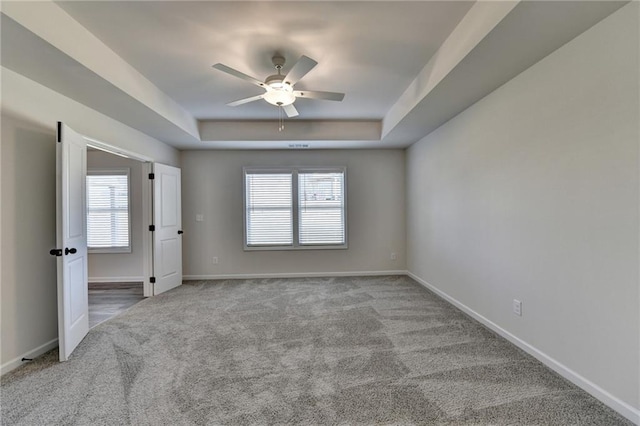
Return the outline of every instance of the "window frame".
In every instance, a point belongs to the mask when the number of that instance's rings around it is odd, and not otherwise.
[[[308,167],[304,166],[288,167],[263,167],[245,166],[243,169],[242,181],[243,189],[242,193],[243,201],[243,247],[244,251],[279,251],[302,250],[343,250],[348,249],[348,220],[347,170],[346,166],[324,167]],[[293,239],[291,245],[247,245],[247,187],[246,178],[247,174],[276,174],[278,173],[291,173],[292,177],[292,201]],[[301,173],[341,173],[343,176],[343,206],[342,210],[344,229],[344,244],[300,244],[299,225],[300,220],[299,207],[299,184],[298,175]]]
[[[131,206],[132,202],[131,191],[131,169],[127,167],[122,167],[118,168],[93,168],[87,169],[87,176],[122,175],[127,175],[127,196],[128,200],[127,204],[128,226],[128,246],[124,247],[103,247],[91,248],[88,244],[88,235],[89,231],[88,226],[89,204],[89,198],[87,193],[87,208],[86,212],[87,220],[87,251],[91,254],[105,254],[128,253],[132,253],[132,225]]]

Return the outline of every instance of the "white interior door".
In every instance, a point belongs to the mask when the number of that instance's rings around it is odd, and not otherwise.
[[[88,310],[86,211],[86,156],[87,147],[85,138],[59,121],[58,125],[57,162],[57,201],[58,309],[59,353],[61,362],[67,360],[72,352],[89,331]]]
[[[176,287],[182,284],[182,257],[181,202],[181,169],[157,163],[154,166],[154,223],[155,227],[153,251],[153,267],[155,280],[154,289],[154,296]]]

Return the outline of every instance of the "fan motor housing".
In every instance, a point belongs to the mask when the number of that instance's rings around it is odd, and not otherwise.
[[[283,87],[283,81],[285,77],[285,76],[279,74],[275,74],[270,76],[266,78],[265,83],[267,85],[273,88],[279,88]]]

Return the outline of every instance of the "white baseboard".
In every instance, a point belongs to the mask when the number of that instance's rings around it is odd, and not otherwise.
[[[520,348],[566,379],[573,383],[628,419],[636,424],[640,424],[640,410],[633,407],[551,357],[501,327],[444,292],[412,273],[408,271],[407,275],[429,290],[486,326],[495,332]]]
[[[19,356],[5,363],[0,366],[0,375],[3,375],[25,364],[22,360],[24,358],[34,358],[45,353],[54,348],[58,346],[58,339],[56,338],[42,345]]]
[[[112,283],[133,282],[144,282],[144,276],[135,276],[133,277],[89,277],[88,280],[89,283]]]
[[[307,277],[311,278],[316,277],[337,277],[360,276],[380,276],[403,275],[407,275],[407,270],[385,270],[383,271],[355,271],[333,272],[318,272],[296,273],[272,273],[250,274],[229,274],[207,275],[184,275],[182,280],[209,280],[232,279],[250,279],[273,278],[303,278]]]

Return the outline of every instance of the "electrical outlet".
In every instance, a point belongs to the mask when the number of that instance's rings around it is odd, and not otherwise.
[[[395,252],[392,252],[390,255],[390,259],[393,260],[397,260],[397,256]]]
[[[202,214],[196,214],[196,221],[198,222],[202,222],[204,219],[204,215]]]
[[[522,316],[522,302],[516,299],[513,299],[513,310],[514,314],[519,315],[517,316]]]
[[[212,264],[216,265],[220,262],[219,261],[218,257],[212,257]]]

